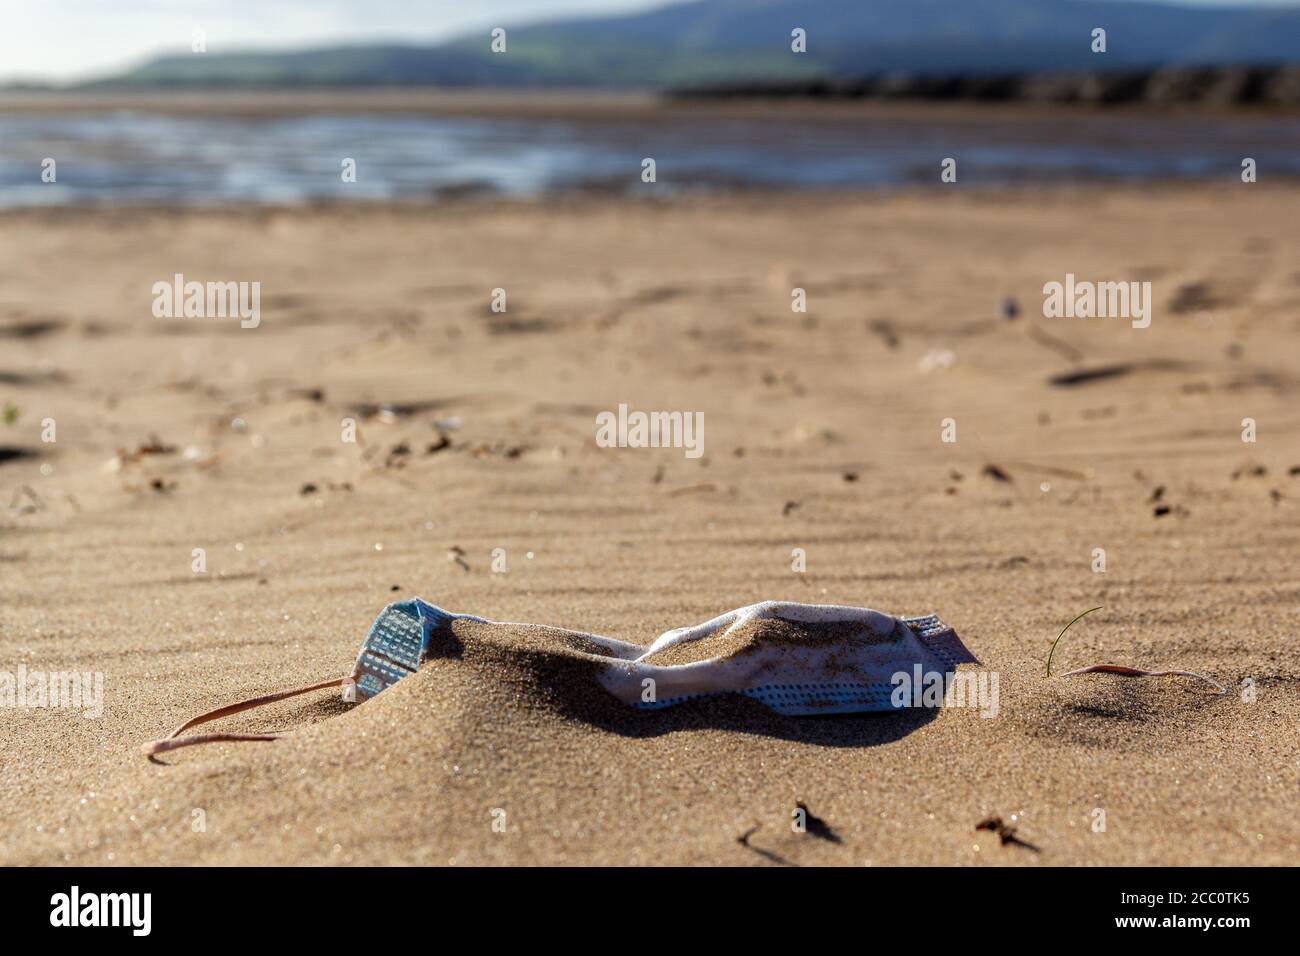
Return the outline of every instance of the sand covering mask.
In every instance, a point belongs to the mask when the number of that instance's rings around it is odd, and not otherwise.
[[[610,694],[634,708],[665,708],[689,699],[734,692],[756,699],[782,715],[831,714],[894,710],[895,675],[917,670],[944,675],[963,663],[979,663],[950,628],[936,617],[899,618],[862,607],[766,602],[733,610],[694,627],[671,629],[646,646],[582,632],[568,632],[593,648],[598,681]],[[342,687],[345,699],[365,701],[416,671],[433,654],[440,631],[458,619],[492,626],[495,622],[469,615],[451,613],[417,598],[388,605],[373,623],[349,676],[227,705],[184,722],[169,738],[144,744],[142,751],[149,756],[198,743],[276,740],[273,734],[186,734],[192,727],[249,709],[325,688]],[[507,626],[556,630],[512,622]]]

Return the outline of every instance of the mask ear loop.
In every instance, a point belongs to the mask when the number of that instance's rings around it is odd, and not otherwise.
[[[244,742],[275,741],[283,735],[217,733],[179,736],[192,727],[241,712],[318,690],[341,686],[352,681],[352,677],[344,677],[255,698],[227,705],[197,716],[183,723],[167,738],[146,743],[141,746],[141,752],[152,761],[157,754],[199,744],[221,742]]]

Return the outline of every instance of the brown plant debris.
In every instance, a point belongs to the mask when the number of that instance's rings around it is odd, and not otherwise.
[[[975,830],[987,830],[993,832],[999,837],[1001,845],[1013,844],[1030,850],[1034,852],[1041,852],[1040,848],[1024,840],[1017,836],[1017,829],[1015,825],[1004,822],[1000,816],[990,816],[976,824]]]
[[[1150,677],[1181,676],[1193,678],[1204,681],[1215,687],[1220,694],[1226,694],[1227,690],[1220,684],[1207,676],[1194,672],[1179,670],[1151,671],[1115,664],[1103,663],[1073,670],[1059,675],[1063,677],[1074,676],[1091,673],[1108,673],[1131,677]]]
[[[119,448],[116,453],[119,460],[123,463],[129,463],[136,462],[147,456],[156,455],[168,455],[175,454],[178,450],[176,446],[164,443],[155,435],[151,435],[148,440],[140,444],[134,452]]]

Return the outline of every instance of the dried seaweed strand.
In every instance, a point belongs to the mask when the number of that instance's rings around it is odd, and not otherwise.
[[[310,692],[342,685],[347,678],[337,678],[331,680],[245,700],[204,713],[184,722],[167,738],[146,743],[141,746],[141,752],[153,762],[156,754],[199,744],[219,742],[256,742],[277,740],[280,735],[220,733],[180,736],[187,730],[197,725]]]
[[[1090,673],[1112,673],[1122,676],[1141,677],[1185,676],[1201,680],[1213,685],[1220,694],[1226,694],[1227,690],[1224,686],[1204,675],[1194,672],[1182,670],[1149,671],[1117,664],[1097,664],[1064,673],[1058,676],[1064,677],[1075,676]]]

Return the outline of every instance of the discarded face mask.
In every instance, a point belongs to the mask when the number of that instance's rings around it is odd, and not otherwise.
[[[664,708],[690,699],[734,692],[757,700],[779,713],[793,716],[894,710],[898,673],[912,674],[917,670],[944,675],[963,663],[979,663],[950,628],[936,616],[898,618],[874,610],[845,606],[766,602],[733,610],[697,626],[666,631],[648,647],[634,646],[636,656],[621,663],[611,663],[599,679],[601,684],[624,703],[641,708]]]
[[[734,693],[753,698],[784,715],[832,714],[894,710],[895,675],[917,670],[945,674],[963,663],[979,663],[950,628],[935,616],[900,618],[869,609],[845,606],[766,602],[733,610],[694,627],[668,630],[648,646],[576,631],[564,632],[588,643],[597,653],[584,655],[598,663],[597,680],[613,696],[632,707],[654,710],[705,696]],[[186,721],[168,738],[143,745],[147,756],[203,742],[275,740],[277,735],[206,734],[182,736],[189,728],[235,713],[328,687],[342,687],[345,700],[366,701],[416,671],[433,653],[439,630],[459,619],[489,625],[498,623],[470,615],[451,613],[417,598],[388,605],[370,627],[350,676],[232,704]],[[508,621],[509,626],[558,630]]]

